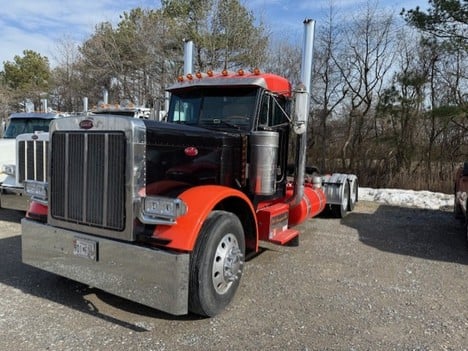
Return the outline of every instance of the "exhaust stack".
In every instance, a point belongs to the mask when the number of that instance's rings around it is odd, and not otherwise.
[[[190,74],[193,73],[193,41],[191,40],[185,40],[184,38],[184,75]]]
[[[83,97],[83,112],[86,113],[88,112],[88,97]]]
[[[291,207],[298,206],[304,195],[304,185],[307,144],[307,129],[310,101],[310,96],[313,53],[313,46],[315,27],[315,21],[307,18],[304,22],[304,37],[302,53],[301,74],[301,81],[295,92],[296,96],[295,101],[295,116],[293,129],[297,136],[294,195],[290,203]]]

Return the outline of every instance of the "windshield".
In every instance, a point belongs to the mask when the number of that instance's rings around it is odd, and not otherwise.
[[[174,92],[172,94],[168,117],[168,122],[181,123],[210,128],[248,130],[255,113],[258,87],[240,87],[238,86],[233,88],[213,87],[197,90]]]
[[[42,131],[49,132],[49,125],[51,121],[50,119],[36,118],[14,118],[16,119],[11,119],[5,132],[3,138],[16,138],[19,134],[28,133],[32,133],[36,131]]]

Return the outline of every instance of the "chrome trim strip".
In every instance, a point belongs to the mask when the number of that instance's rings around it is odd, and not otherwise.
[[[84,156],[83,162],[84,164],[82,169],[83,185],[83,189],[87,189],[87,181],[86,172],[88,168],[88,152],[87,154],[88,146],[88,133],[84,134]],[[87,193],[85,190],[83,193],[83,202],[82,209],[83,221],[87,223],[87,210],[86,206],[87,202]]]
[[[108,225],[107,219],[108,217],[108,201],[107,201],[109,194],[108,188],[109,186],[109,159],[108,157],[104,157],[104,163],[103,196],[103,214],[102,216],[103,220],[103,224],[106,228]],[[109,135],[105,133],[104,140],[105,138],[104,147],[104,155],[109,155]]]
[[[47,181],[47,176],[48,158],[48,147],[47,149],[48,135],[49,135],[47,132],[47,140],[43,140],[43,154],[42,156],[44,161],[43,170],[43,180],[46,181]]]

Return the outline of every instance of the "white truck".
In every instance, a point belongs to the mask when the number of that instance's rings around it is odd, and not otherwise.
[[[48,133],[50,122],[55,119],[66,116],[66,114],[56,113],[32,112],[23,112],[19,113],[14,113],[10,115],[0,143],[0,207],[9,209],[26,211],[28,207],[28,198],[24,191],[24,179],[30,179],[39,181],[45,179],[46,175],[46,154],[49,135]]]

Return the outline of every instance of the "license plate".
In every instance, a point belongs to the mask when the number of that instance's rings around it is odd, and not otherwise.
[[[97,261],[97,242],[94,241],[81,238],[74,238],[73,243],[73,252],[75,256],[77,256],[92,260]]]

